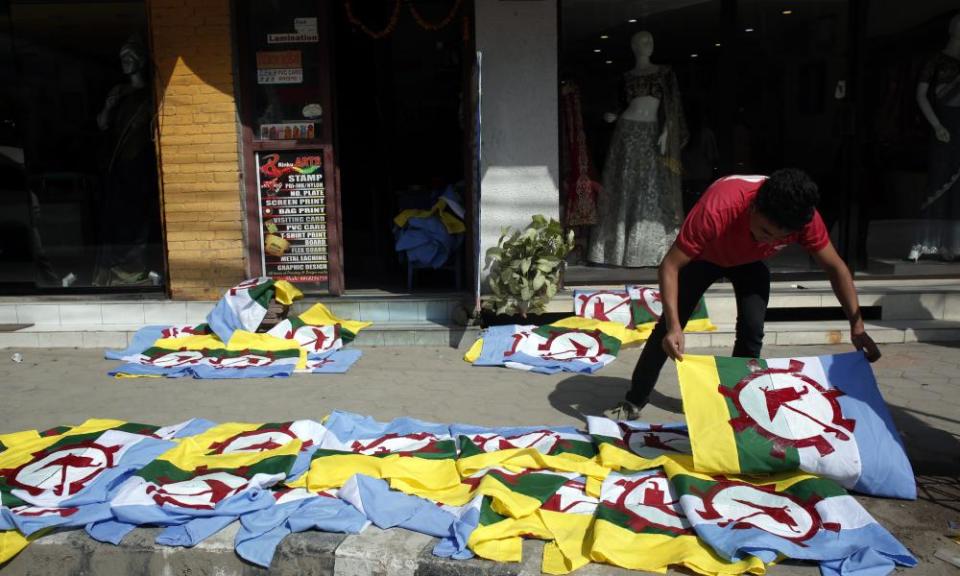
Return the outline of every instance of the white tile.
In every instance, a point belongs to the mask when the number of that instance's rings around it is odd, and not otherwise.
[[[813,330],[811,331],[783,331],[776,333],[775,343],[778,345],[813,345],[836,344],[843,342],[843,335],[841,331],[837,330]],[[769,339],[768,343],[773,344],[773,339]]]
[[[884,296],[877,304],[882,307],[882,319],[887,320],[931,320],[942,319],[944,315],[945,303],[944,294],[895,294]]]
[[[144,324],[144,310],[142,302],[133,304],[105,304],[101,305],[102,324],[117,324],[140,325]]]
[[[17,312],[17,306],[14,304],[2,304],[0,307],[0,323],[7,324],[14,324],[18,323]]]
[[[150,325],[183,325],[187,324],[187,306],[186,302],[178,301],[171,301],[167,302],[152,302],[143,304],[144,323]]]
[[[99,331],[89,331],[83,332],[81,342],[79,346],[86,348],[125,348],[127,345],[127,332]]]
[[[215,306],[217,302],[203,301],[199,301],[195,302],[186,302],[186,324],[197,324],[206,322],[206,317]]]
[[[815,294],[791,293],[789,294],[774,294],[770,296],[768,307],[771,308],[818,308],[822,306],[821,294]]]
[[[711,335],[702,333],[688,333],[684,335],[684,344],[686,348],[706,348],[711,346]]]
[[[955,321],[960,320],[960,293],[950,293],[945,294],[943,320],[951,320]]]
[[[8,333],[0,333],[0,349],[8,349],[8,351],[16,351],[17,348],[35,348],[39,346],[37,333],[25,332],[10,332]],[[6,356],[0,356],[0,361],[8,360]]]
[[[83,341],[83,332],[37,332],[38,346],[46,348],[65,348],[82,347]]]
[[[29,323],[38,324],[45,324],[60,325],[60,308],[58,304],[25,304],[23,305],[17,305],[17,322],[23,324]]]
[[[74,325],[78,324],[95,325],[103,323],[100,304],[60,304],[60,319],[61,325]]]
[[[736,337],[734,333],[714,333],[710,335],[710,345],[713,347],[717,347],[730,348],[734,345]]]

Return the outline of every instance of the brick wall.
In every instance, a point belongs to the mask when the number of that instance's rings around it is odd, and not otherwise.
[[[223,291],[246,277],[246,257],[243,240],[243,219],[237,115],[234,91],[229,0],[151,0],[149,4],[155,62],[157,67],[157,96],[159,107],[159,150],[162,163],[162,199],[171,292],[174,299],[187,300],[217,299]]]

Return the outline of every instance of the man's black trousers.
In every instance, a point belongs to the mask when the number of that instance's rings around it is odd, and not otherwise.
[[[692,261],[680,270],[678,285],[678,313],[681,326],[685,326],[698,303],[708,288],[720,278],[728,278],[734,289],[737,306],[736,339],[732,355],[736,357],[758,358],[761,354],[764,332],[764,324],[770,289],[770,271],[766,264],[760,261],[733,267],[723,267],[704,261]],[[626,399],[641,407],[646,404],[667,358],[662,346],[662,341],[666,333],[665,321],[661,318],[645,345],[632,376],[632,385]]]

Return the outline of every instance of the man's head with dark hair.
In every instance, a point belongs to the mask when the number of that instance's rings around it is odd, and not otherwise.
[[[751,216],[751,231],[758,242],[771,242],[800,230],[812,220],[819,198],[818,187],[809,176],[801,170],[788,168],[776,171],[762,184],[753,203],[753,210]]]

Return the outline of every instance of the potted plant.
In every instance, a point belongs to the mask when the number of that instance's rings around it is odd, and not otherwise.
[[[484,301],[484,310],[488,312],[486,323],[515,323],[516,319],[530,323],[530,315],[542,315],[560,287],[560,276],[565,258],[574,247],[574,231],[565,232],[557,220],[534,215],[531,223],[522,231],[505,229],[499,239],[497,245],[488,249],[486,255],[485,270],[489,270],[488,283],[490,294]],[[494,321],[489,315],[497,315],[501,317]]]

